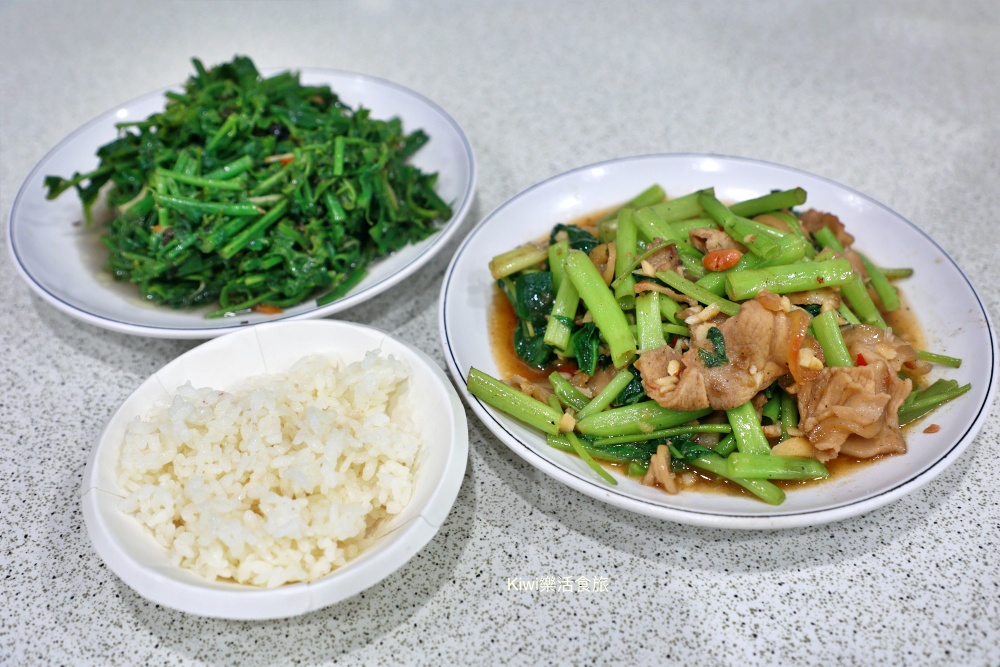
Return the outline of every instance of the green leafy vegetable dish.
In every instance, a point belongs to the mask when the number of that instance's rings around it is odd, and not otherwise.
[[[467,379],[469,393],[544,433],[550,446],[579,455],[608,484],[618,483],[605,465],[672,494],[710,480],[743,490],[770,504],[782,504],[788,484],[811,483],[829,476],[831,463],[879,458],[906,452],[903,428],[971,388],[951,380],[925,381],[933,364],[957,369],[961,360],[924,350],[920,330],[894,283],[912,274],[912,269],[878,267],[854,246],[854,239],[837,216],[805,208],[807,193],[798,187],[727,205],[709,188],[671,199],[655,184],[621,207],[571,224],[557,224],[545,239],[495,255],[488,268],[512,314],[506,337],[495,351],[499,360],[506,345],[516,362],[498,362],[502,380],[471,367]]]
[[[108,251],[106,266],[115,279],[135,284],[144,300],[178,309],[210,305],[212,318],[252,310],[274,314],[315,297],[319,306],[341,298],[363,278],[371,262],[433,234],[453,210],[435,191],[437,174],[424,172],[407,162],[430,139],[422,129],[407,131],[399,118],[375,119],[365,107],[347,107],[327,85],[303,85],[294,71],[263,78],[249,58],[238,56],[229,62],[207,69],[194,58],[194,72],[180,92],[167,92],[165,109],[143,120],[118,123],[119,138],[98,148],[96,169],[67,178],[53,175],[44,179],[49,200],[72,188],[80,195],[88,224],[93,223],[95,205],[105,191],[112,216],[101,237]]]

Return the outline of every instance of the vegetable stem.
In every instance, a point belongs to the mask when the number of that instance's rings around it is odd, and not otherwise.
[[[766,455],[770,453],[770,447],[761,427],[760,421],[751,401],[749,401],[733,409],[726,410],[726,414],[736,440],[739,451],[747,454]]]
[[[613,363],[616,368],[623,368],[637,353],[636,341],[628,326],[628,321],[610,290],[587,255],[580,251],[574,249],[568,255],[564,263],[566,274],[576,287],[581,299],[593,317],[593,322],[609,345]]]
[[[478,399],[547,434],[556,434],[560,431],[559,424],[563,414],[548,405],[521,392],[475,368],[470,368],[466,381],[469,392]]]

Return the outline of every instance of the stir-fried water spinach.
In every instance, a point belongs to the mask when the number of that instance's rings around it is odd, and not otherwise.
[[[957,369],[960,359],[912,348],[886,325],[885,319],[901,305],[890,279],[908,276],[912,271],[880,268],[850,246],[853,240],[834,215],[794,210],[805,202],[806,192],[796,187],[725,207],[710,189],[667,200],[662,188],[654,184],[625,205],[587,224],[555,224],[547,238],[495,255],[488,268],[517,316],[512,345],[520,360],[548,378],[531,384],[521,376],[506,383],[473,367],[466,378],[472,395],[540,430],[551,447],[576,454],[610,485],[618,482],[600,463],[618,465],[628,474],[672,493],[681,490],[675,475],[695,472],[729,480],[769,504],[781,504],[785,492],[770,480],[810,480],[828,477],[825,462],[843,454],[863,458],[906,451],[899,429],[971,389],[952,379],[922,382],[932,363]]]
[[[95,205],[104,189],[113,216],[102,237],[109,251],[106,266],[115,279],[136,284],[144,299],[176,309],[215,304],[210,318],[252,309],[274,313],[316,296],[319,306],[342,297],[364,277],[369,262],[431,235],[451,214],[451,207],[435,192],[436,174],[426,174],[406,161],[430,139],[420,128],[406,133],[399,118],[377,120],[364,108],[351,109],[326,85],[303,85],[297,72],[284,72],[264,79],[248,57],[239,57],[209,69],[194,58],[195,73],[180,92],[167,92],[165,109],[143,120],[118,123],[120,137],[98,149],[98,168],[69,177],[49,176],[44,180],[50,200],[74,188],[83,202],[86,221],[92,223]]]

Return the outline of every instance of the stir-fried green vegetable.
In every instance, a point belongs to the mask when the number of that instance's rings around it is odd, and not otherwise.
[[[593,227],[561,223],[554,226],[547,240],[501,253],[489,264],[492,275],[509,299],[518,322],[512,338],[517,356],[534,369],[562,368],[547,375],[552,390],[547,403],[472,368],[467,383],[471,394],[546,433],[548,445],[577,455],[602,478],[617,483],[599,463],[621,464],[630,476],[659,476],[665,472],[700,471],[735,483],[769,504],[783,502],[784,491],[769,480],[818,480],[830,475],[801,428],[796,383],[813,381],[821,371],[851,373],[868,364],[860,354],[853,359],[843,332],[853,325],[887,328],[883,315],[899,308],[900,302],[891,279],[909,276],[910,269],[882,269],[852,248],[847,250],[831,227],[807,225],[793,209],[807,201],[804,189],[777,191],[726,207],[711,188],[666,201],[662,187],[654,186],[599,218]],[[635,361],[665,346],[691,348],[698,330],[697,365],[723,375],[746,356],[746,347],[731,351],[718,321],[739,315],[743,304],[766,291],[773,312],[787,313],[785,327],[799,327],[798,344],[787,351],[788,376],[754,388],[758,398],[727,409],[673,410],[650,398]],[[898,423],[906,425],[969,390],[953,380],[940,380],[926,387],[915,387],[898,410]],[[727,235],[730,249],[740,248],[724,267],[700,252],[691,231],[708,229]],[[791,304],[783,295],[821,292],[837,294],[836,302]],[[957,368],[961,360],[929,351],[908,352],[921,362]],[[671,248],[678,264],[667,268],[651,264],[655,255]],[[653,381],[677,382],[682,368],[675,352],[673,373]],[[579,384],[600,373],[606,378],[592,391]],[[807,334],[816,345],[799,353]],[[779,225],[766,224],[761,214],[780,221]],[[813,375],[805,380],[804,359]],[[574,364],[580,375],[567,379]]]
[[[214,317],[255,307],[268,313],[296,305],[318,294],[321,305],[342,297],[364,277],[369,262],[431,235],[452,212],[435,191],[436,174],[426,174],[406,161],[430,139],[420,128],[406,134],[399,118],[376,120],[366,108],[348,108],[328,86],[302,85],[296,72],[285,72],[264,79],[249,58],[240,56],[210,69],[193,59],[195,73],[180,92],[167,93],[165,110],[142,120],[119,123],[120,137],[98,149],[98,168],[66,178],[51,175],[44,180],[51,200],[72,187],[79,193],[89,223],[101,192],[108,186],[107,201],[114,215],[102,237],[109,251],[106,267],[117,280],[135,283],[144,299],[177,309],[217,303]]]

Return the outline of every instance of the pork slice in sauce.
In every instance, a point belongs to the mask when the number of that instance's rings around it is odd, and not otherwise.
[[[910,377],[900,378],[900,372],[915,376],[927,372],[927,364],[919,361],[912,347],[889,331],[865,325],[858,325],[844,329],[844,338],[851,356],[859,363],[853,367],[826,367],[810,382],[792,385],[788,390],[796,395],[800,416],[800,428],[813,446],[820,461],[828,461],[841,453],[860,458],[870,458],[878,455],[905,452],[907,448],[898,424],[898,409],[913,389]]]
[[[722,230],[711,228],[701,228],[690,230],[688,234],[691,245],[703,253],[707,253],[719,249],[737,249],[744,253],[748,250],[746,247],[734,239],[726,232]]]
[[[801,226],[807,231],[812,233],[823,227],[828,227],[836,236],[838,240],[845,248],[851,246],[855,240],[853,236],[847,232],[843,224],[836,215],[829,213],[818,211],[814,209],[810,209],[799,216]]]
[[[705,336],[705,327],[694,327],[693,347],[682,354],[668,345],[642,353],[636,364],[648,396],[664,407],[677,410],[726,409],[738,407],[788,371],[788,353],[791,330],[786,313],[768,310],[757,300],[744,302],[736,315],[717,325],[723,337],[728,362],[717,366],[706,366],[698,349],[714,350]]]
[[[830,310],[838,310],[842,302],[839,292],[831,288],[821,288],[817,289],[793,293],[787,295],[791,304],[798,305],[807,305],[812,304],[821,306],[821,313]]]
[[[507,380],[507,384],[525,394],[542,402],[547,402],[549,397],[553,392],[551,385],[534,382],[520,375],[513,375]]]
[[[674,243],[666,245],[664,240],[658,238],[653,240],[653,245],[663,245],[647,257],[644,263],[648,263],[654,272],[658,272],[668,270],[677,271],[683,266]]]

